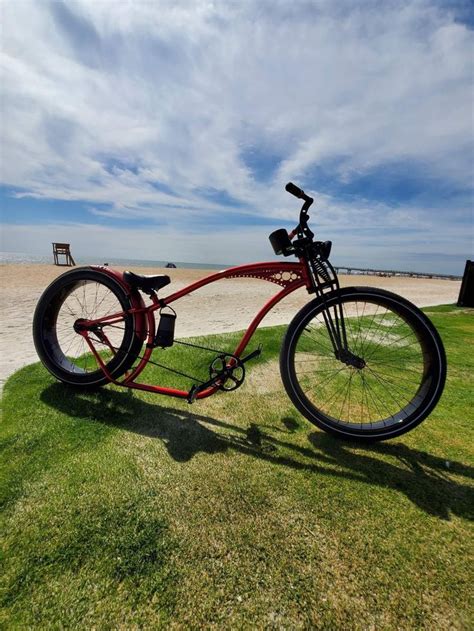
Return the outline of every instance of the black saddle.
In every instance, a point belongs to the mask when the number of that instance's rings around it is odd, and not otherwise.
[[[123,278],[131,287],[148,292],[155,290],[159,290],[160,288],[164,287],[170,283],[170,277],[166,275],[140,275],[126,270],[123,274]]]

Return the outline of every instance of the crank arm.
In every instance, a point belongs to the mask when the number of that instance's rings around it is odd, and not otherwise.
[[[198,393],[210,387],[215,386],[218,381],[223,378],[221,376],[216,376],[206,382],[202,383],[198,385],[193,385],[188,393],[187,400],[189,404],[193,403]]]
[[[245,357],[239,360],[243,364],[250,360],[251,360],[261,355],[262,351],[262,345],[259,345],[258,349],[255,350]]]

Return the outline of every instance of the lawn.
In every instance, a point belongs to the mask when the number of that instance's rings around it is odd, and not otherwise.
[[[241,389],[192,404],[151,394],[108,387],[94,393],[79,393],[56,382],[39,363],[22,369],[10,378],[4,388],[1,461],[3,556],[2,623],[5,628],[185,628],[458,629],[472,628],[473,436],[474,312],[449,306],[425,309],[441,333],[448,355],[448,380],[443,398],[431,417],[412,432],[392,441],[366,446],[341,442],[317,430],[297,413],[282,388],[278,370],[278,354],[284,327],[260,329],[252,346],[263,345],[262,357],[248,365],[248,378]],[[206,338],[212,348],[225,348],[237,338],[235,334]],[[145,378],[158,380],[160,368],[150,367]],[[181,356],[175,366],[187,366]]]

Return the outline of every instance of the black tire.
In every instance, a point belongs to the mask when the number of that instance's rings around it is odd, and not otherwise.
[[[83,267],[66,272],[53,281],[44,292],[37,305],[33,321],[33,338],[37,353],[44,366],[59,380],[73,386],[92,388],[105,385],[108,381],[81,335],[75,332],[73,325],[78,318],[87,318],[94,319],[105,316],[107,308],[113,313],[126,311],[132,308],[132,304],[123,287],[115,280],[106,274],[91,268]],[[116,379],[130,369],[140,353],[142,341],[136,333],[135,316],[131,314],[124,317],[123,323],[103,328],[117,352],[114,356],[110,351],[104,350],[104,361],[111,375]],[[97,342],[96,349],[108,349],[104,343]]]
[[[298,312],[288,327],[280,354],[280,370],[285,389],[297,409],[311,422],[326,432],[351,440],[368,441],[389,439],[411,430],[424,420],[435,407],[443,391],[447,371],[445,351],[439,335],[430,320],[414,305],[399,296],[383,290],[367,287],[344,288],[327,296],[328,308],[343,308],[349,349],[357,358],[353,366],[336,359],[323,315],[324,307],[320,299],[315,299]]]

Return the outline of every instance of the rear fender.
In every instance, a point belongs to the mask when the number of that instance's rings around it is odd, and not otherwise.
[[[117,281],[123,288],[126,292],[134,309],[142,309],[146,308],[143,298],[139,291],[130,287],[130,285],[123,279],[123,272],[104,266],[91,266],[95,271],[103,273]],[[146,341],[148,329],[145,312],[140,313],[136,313],[135,318],[136,324],[135,331],[141,341]]]

